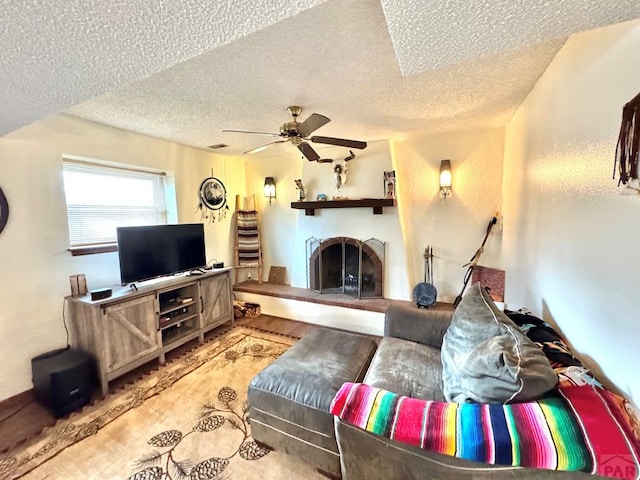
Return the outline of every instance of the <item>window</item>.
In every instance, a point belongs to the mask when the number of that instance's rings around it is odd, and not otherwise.
[[[167,211],[165,199],[166,177],[164,173],[126,168],[74,160],[63,158],[64,187],[66,198],[70,245],[70,251],[75,255],[116,251],[116,227],[125,226],[167,224]]]

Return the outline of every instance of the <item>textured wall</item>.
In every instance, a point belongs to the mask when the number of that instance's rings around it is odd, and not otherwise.
[[[305,242],[309,237],[326,238],[337,236],[347,236],[363,240],[374,237],[386,242],[386,264],[387,272],[385,296],[392,298],[409,299],[409,287],[404,268],[405,249],[398,221],[398,208],[385,207],[383,215],[373,215],[371,208],[330,209],[316,210],[316,216],[305,216],[304,210],[291,209],[290,202],[298,200],[294,180],[301,177],[307,191],[307,200],[315,200],[318,193],[325,193],[329,199],[336,195],[354,199],[383,197],[383,172],[393,168],[388,141],[370,142],[366,150],[354,150],[356,158],[347,162],[342,161],[350,153],[344,148],[318,148],[321,157],[335,159],[348,167],[347,181],[339,191],[335,185],[334,164],[321,164],[301,159],[295,148],[288,145],[282,147],[271,157],[247,162],[247,192],[256,192],[259,199],[263,227],[261,231],[263,242],[266,279],[271,265],[287,267],[287,281],[296,287],[307,288]],[[265,175],[276,178],[277,198],[275,203],[269,206],[262,196],[262,187]]]
[[[438,299],[442,301],[453,301],[462,288],[466,264],[482,243],[488,223],[501,204],[503,141],[503,129],[484,129],[464,132],[455,132],[419,137],[393,142],[394,165],[399,179],[398,187],[399,209],[407,254],[405,262],[406,274],[411,285],[424,279],[424,250],[427,245],[433,246],[434,260],[434,283],[438,291]],[[494,227],[478,264],[492,267],[501,268],[501,233],[499,224]],[[453,194],[444,203],[439,194],[439,174],[440,162],[444,159],[451,159]],[[511,284],[507,274],[507,290]]]
[[[70,293],[68,275],[85,272],[89,289],[114,286],[120,282],[117,253],[72,257],[67,250],[69,246],[62,172],[62,154],[69,154],[165,170],[173,172],[178,206],[178,222],[199,222],[197,189],[204,178],[214,174],[223,180],[231,193],[244,192],[244,169],[242,161],[235,161],[204,151],[108,127],[67,116],[57,115],[30,125],[0,139],[0,184],[10,204],[10,220],[0,236],[0,385],[0,400],[32,388],[30,359],[39,354],[65,345],[65,332],[62,321],[63,298]],[[225,222],[204,225],[208,258],[218,258],[230,263],[229,232],[229,217]]]
[[[399,223],[398,208],[384,207],[382,215],[374,215],[371,208],[326,209],[316,211],[316,216],[306,216],[303,210],[295,210],[295,224],[290,234],[294,237],[294,248],[286,253],[291,266],[291,281],[294,286],[306,288],[306,262],[305,241],[311,236],[322,239],[338,236],[346,236],[362,240],[374,237],[386,243],[386,274],[384,294],[388,298],[409,299],[410,287],[404,267],[406,251]],[[347,181],[339,191],[336,187],[332,164],[322,164],[306,161],[302,162],[302,178],[307,189],[308,199],[315,199],[318,193],[325,193],[329,199],[337,195],[354,199],[365,198],[380,198],[384,197],[383,172],[392,170],[392,160],[388,141],[369,142],[365,150],[354,150],[356,158],[345,163],[343,159],[349,154],[345,148],[331,148],[319,151],[323,157],[335,158],[348,167]]]
[[[375,237],[386,242],[386,272],[385,297],[410,301],[413,286],[424,279],[424,248],[430,244],[434,250],[435,283],[441,301],[452,301],[461,289],[465,271],[463,267],[480,245],[489,221],[501,204],[503,129],[485,129],[415,137],[390,143],[385,141],[372,142],[349,163],[348,180],[340,192],[335,187],[331,164],[319,164],[300,160],[298,155],[289,155],[287,149],[272,158],[247,162],[247,192],[257,192],[261,204],[263,226],[262,233],[265,263],[265,279],[271,265],[287,266],[288,280],[295,286],[306,288],[306,267],[305,240],[312,236],[323,239],[335,236],[347,236],[360,239]],[[397,179],[397,208],[386,207],[383,215],[373,215],[370,208],[316,210],[316,216],[305,216],[303,211],[290,209],[290,202],[296,198],[293,179],[302,177],[312,200],[319,193],[357,198],[383,196],[383,171],[395,169]],[[501,240],[500,225],[496,225],[481,257],[480,264],[500,268]],[[450,158],[453,166],[453,195],[444,203],[439,195],[438,181],[440,160]],[[278,199],[274,205],[268,206],[262,197],[262,186],[265,176],[276,177]],[[328,149],[321,155],[341,159],[345,154],[344,149]]]
[[[611,178],[617,135],[620,127],[622,106],[639,92],[640,64],[635,60],[640,49],[640,22],[636,21],[579,34],[570,38],[507,126],[505,138],[504,199],[504,256],[508,274],[506,299],[509,306],[524,305],[558,326],[584,360],[636,403],[640,403],[640,385],[636,368],[640,359],[640,322],[638,318],[638,272],[640,268],[639,225],[640,195],[622,196]]]
[[[255,159],[250,156],[245,156],[246,182],[246,188],[249,193],[255,193],[260,213],[260,220],[264,270],[263,274],[264,280],[268,279],[271,266],[284,266],[287,270],[286,283],[291,283],[292,265],[292,253],[295,247],[295,231],[298,211],[290,208],[290,202],[297,199],[294,180],[302,176],[302,161],[299,155],[292,153],[298,150],[293,146],[287,145],[277,151],[283,155],[276,155],[272,157]],[[276,197],[270,206],[263,194],[264,179],[268,176],[274,177],[276,185]],[[244,269],[239,272],[239,280],[243,281],[250,272],[256,279],[256,270]]]

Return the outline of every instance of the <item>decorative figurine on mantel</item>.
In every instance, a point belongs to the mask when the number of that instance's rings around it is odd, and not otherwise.
[[[298,199],[299,201],[303,201],[306,197],[306,191],[301,179],[296,179],[295,181],[297,192],[298,190]]]

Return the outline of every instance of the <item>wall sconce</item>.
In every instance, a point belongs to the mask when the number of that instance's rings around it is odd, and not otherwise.
[[[451,164],[450,160],[442,160],[440,168],[440,178],[439,182],[440,186],[440,194],[443,198],[445,202],[449,194],[450,196],[452,189],[452,177]]]
[[[264,197],[269,198],[269,205],[271,205],[272,201],[272,199],[276,197],[276,193],[275,182],[273,177],[265,177],[264,188]]]

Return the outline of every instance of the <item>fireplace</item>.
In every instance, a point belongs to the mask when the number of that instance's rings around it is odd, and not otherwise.
[[[319,239],[312,237],[306,240],[306,247],[308,262],[308,288],[321,293],[342,293],[359,298],[382,298],[384,290],[384,273],[385,243],[374,238],[363,241],[348,237],[335,237],[327,239]]]

